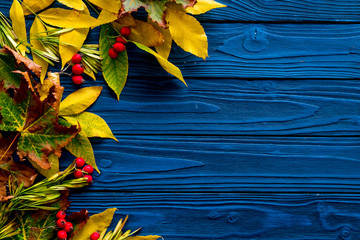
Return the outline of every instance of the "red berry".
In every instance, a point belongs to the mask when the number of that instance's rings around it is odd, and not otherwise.
[[[126,27],[122,27],[120,31],[120,34],[125,37],[127,37],[131,34],[131,30],[130,27],[124,26]]]
[[[98,232],[95,232],[91,234],[90,239],[91,240],[95,240],[99,239],[100,235]]]
[[[58,231],[57,235],[59,239],[63,240],[67,239],[67,233],[63,230],[59,230],[61,231]]]
[[[83,158],[79,157],[77,157],[75,161],[76,163],[76,167],[78,168],[82,168],[85,164],[85,160]]]
[[[75,54],[74,56],[73,54],[72,60],[71,58],[72,63],[76,64],[81,62],[82,60],[82,56],[79,54]]]
[[[116,38],[116,42],[117,42],[121,43],[125,45],[127,42],[123,37],[120,36]]]
[[[82,170],[88,174],[92,174],[94,170],[92,166],[91,165],[88,165],[84,166]]]
[[[111,48],[108,53],[109,57],[113,59],[116,59],[118,55],[118,53],[112,48]]]
[[[72,78],[73,83],[77,85],[79,85],[85,82],[82,76],[80,75],[73,75]]]
[[[66,223],[65,219],[61,218],[57,220],[56,225],[60,228],[64,228]]]
[[[83,177],[83,174],[81,170],[75,170],[74,174],[75,178],[79,178]]]
[[[72,73],[76,75],[80,75],[84,72],[84,68],[81,64],[77,63],[79,64],[75,64],[72,68]]]
[[[91,175],[84,175],[84,178],[87,178],[87,182],[90,183],[92,183],[93,179]]]
[[[65,232],[70,233],[73,229],[73,224],[70,222],[66,222],[64,229]]]
[[[65,219],[66,215],[65,211],[60,211],[56,214],[56,218],[59,219]]]
[[[124,44],[117,42],[113,45],[113,47],[114,51],[119,53],[120,52],[124,51],[126,47],[125,46]]]

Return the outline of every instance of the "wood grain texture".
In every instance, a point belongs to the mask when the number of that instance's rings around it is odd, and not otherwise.
[[[204,23],[203,25],[208,36],[209,46],[209,58],[205,61],[186,52],[178,47],[174,47],[169,60],[181,69],[186,80],[190,78],[244,78],[248,79],[261,78],[302,78],[349,79],[360,78],[358,67],[360,60],[360,26],[356,24],[269,24],[219,23]],[[129,70],[130,77],[170,78],[171,76],[161,68],[154,57],[137,49],[132,44],[128,45],[130,65]],[[97,32],[91,34],[89,41],[96,42]]]
[[[115,97],[106,86],[103,80],[94,81],[88,81],[85,86],[101,85],[105,88],[98,101],[89,109],[105,119],[116,134],[176,134],[257,135],[336,135],[341,136],[360,135],[360,84],[358,80],[253,80],[249,81],[237,79],[188,79],[188,89],[175,80],[167,79],[140,79],[130,78],[118,102]],[[63,77],[62,82],[68,94],[75,89],[70,79]]]
[[[103,211],[107,208],[112,207],[119,208],[115,215],[116,220],[123,218],[128,214],[130,215],[126,229],[136,229],[142,225],[141,235],[158,234],[169,240],[198,239],[212,240],[216,239],[229,240],[247,239],[276,240],[311,240],[315,239],[328,240],[354,240],[360,238],[360,199],[358,195],[269,195],[225,194],[137,194],[108,193],[101,192],[88,194],[76,193],[71,194],[73,200],[71,210],[83,208],[85,203],[91,214]]]
[[[137,192],[271,192],[305,193],[312,192],[318,193],[345,192],[360,193],[360,180],[359,176],[360,168],[360,140],[356,138],[314,137],[295,138],[291,137],[226,137],[204,136],[117,136],[119,143],[108,140],[93,141],[93,145],[98,164],[102,174],[97,176],[92,189],[97,190]],[[71,157],[65,156],[66,161],[60,163],[65,167],[71,162]]]

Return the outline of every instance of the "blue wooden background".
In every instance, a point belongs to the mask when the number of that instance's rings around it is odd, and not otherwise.
[[[89,80],[84,86],[103,86],[104,90],[98,101],[90,109],[108,122],[119,142],[100,139],[93,140],[95,155],[102,173],[91,187],[71,194],[72,211],[86,207],[93,214],[111,207],[118,207],[117,218],[130,214],[128,228],[143,227],[141,234],[158,234],[169,240],[222,239],[226,240],[245,239],[300,239],[343,240],[360,239],[360,0],[219,0],[229,7],[215,10],[197,18],[202,22],[209,39],[209,57],[205,62],[175,47],[169,60],[180,67],[189,87],[184,86],[161,69],[151,56],[130,47],[130,76],[119,102],[101,78],[95,82]],[[67,94],[76,89],[69,78],[62,78]],[[64,168],[73,158],[66,153],[61,164]],[[8,9],[12,1],[2,1],[1,9]],[[89,41],[96,40],[98,32],[94,31]]]

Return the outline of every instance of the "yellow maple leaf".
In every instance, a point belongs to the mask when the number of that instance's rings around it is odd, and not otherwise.
[[[19,42],[24,42],[26,43],[27,36],[25,18],[23,10],[20,4],[17,0],[14,0],[12,5],[10,9],[10,17],[12,22],[13,30],[17,37]],[[21,43],[18,47],[22,54],[23,55],[25,55],[26,49],[26,45]]]
[[[219,3],[213,0],[197,0],[196,4],[192,7],[189,7],[185,9],[186,12],[191,14],[196,15],[202,14],[213,9],[218,8],[227,7],[226,5]]]
[[[166,19],[169,29],[171,36],[176,43],[178,45],[186,51],[191,53],[201,58],[205,59],[208,55],[208,46],[207,37],[203,28],[199,22],[195,18],[191,16],[186,14],[185,12],[176,10],[172,8],[168,7],[166,11],[167,12]]]

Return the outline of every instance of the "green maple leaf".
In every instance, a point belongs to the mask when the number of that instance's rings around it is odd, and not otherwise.
[[[76,126],[67,127],[63,126],[58,123],[58,106],[59,106],[63,89],[58,83],[51,88],[47,98],[41,101],[39,94],[34,86],[37,84],[31,80],[29,72],[26,71],[21,74],[28,77],[21,77],[19,87],[17,88],[6,89],[5,85],[9,85],[6,80],[0,80],[0,131],[15,133],[15,136],[12,142],[17,145],[17,152],[20,158],[27,157],[33,165],[45,169],[49,169],[51,165],[48,160],[49,154],[61,155],[61,148],[66,146],[79,131]],[[27,68],[21,65],[26,63],[15,63],[20,57],[11,53],[9,62],[16,67],[14,70]],[[9,71],[9,69],[4,70],[3,64],[0,60],[0,75]],[[4,154],[0,157],[0,161],[4,161]]]
[[[174,0],[122,0],[122,5],[124,9],[123,13],[128,12],[136,11],[138,8],[143,7],[147,11],[149,15],[148,15],[153,21],[158,23],[161,27],[166,27],[165,16],[164,14],[167,2],[171,2]],[[180,4],[185,8],[191,6],[193,6],[196,2],[196,0],[175,0],[175,2]]]

